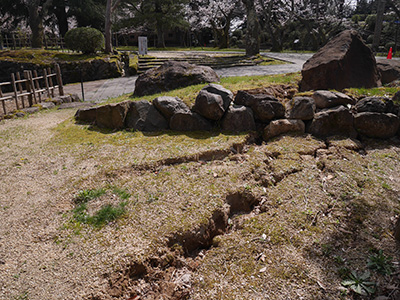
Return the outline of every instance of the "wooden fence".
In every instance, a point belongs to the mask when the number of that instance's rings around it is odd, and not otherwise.
[[[59,95],[62,96],[64,95],[62,79],[60,67],[57,63],[53,74],[51,68],[44,68],[41,76],[38,76],[37,70],[31,71],[24,71],[22,80],[20,72],[11,74],[11,82],[4,82],[0,83],[0,100],[4,115],[13,110],[18,110],[22,108],[30,107],[41,102],[46,98],[50,98],[55,96],[55,90],[58,89]],[[5,92],[3,95],[3,88],[4,88],[12,92]],[[47,97],[43,97],[47,94]]]
[[[13,34],[14,33],[4,34],[0,35],[0,48],[13,49],[13,50],[25,48],[31,48],[32,44],[30,36],[26,35],[21,36]],[[44,34],[43,40],[43,44],[46,49],[54,49],[65,50],[65,43],[63,37],[49,37]]]

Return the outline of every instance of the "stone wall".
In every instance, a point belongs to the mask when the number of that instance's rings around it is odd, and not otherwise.
[[[395,104],[392,99],[380,97],[367,97],[357,101],[346,94],[323,90],[315,91],[311,97],[295,97],[284,102],[268,94],[252,94],[247,91],[240,91],[234,96],[232,92],[217,84],[209,84],[201,90],[196,99],[194,105],[191,109],[180,99],[176,97],[159,97],[150,102],[144,100],[138,101],[128,101],[91,108],[78,110],[74,118],[80,122],[90,123],[102,128],[117,129],[128,129],[144,131],[158,131],[170,129],[177,131],[218,130],[229,132],[259,131],[265,140],[282,134],[291,133],[308,133],[321,138],[337,135],[354,138],[363,137],[387,139],[399,134],[400,121],[399,114],[399,106]]]

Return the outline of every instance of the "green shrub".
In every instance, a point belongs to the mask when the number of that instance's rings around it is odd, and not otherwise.
[[[65,39],[66,47],[72,50],[76,51],[80,51],[85,54],[93,54],[100,50],[104,48],[105,43],[103,34],[98,30],[94,28],[84,27],[80,27],[68,31],[66,35],[65,34]]]

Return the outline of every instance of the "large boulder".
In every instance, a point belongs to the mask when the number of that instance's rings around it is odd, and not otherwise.
[[[385,113],[367,112],[363,112],[355,115],[354,122],[355,129],[361,134],[368,137],[374,138],[387,139],[395,136],[399,128],[400,124],[400,119],[395,115],[390,113],[386,114]]]
[[[291,119],[310,120],[314,118],[316,107],[314,99],[310,97],[295,97],[295,98],[288,102],[286,106],[286,118]]]
[[[204,117],[211,120],[219,120],[223,116],[225,112],[223,99],[220,95],[211,93],[206,90],[201,90],[197,96],[192,110],[198,113]]]
[[[381,85],[379,72],[377,68],[375,58],[371,50],[363,41],[359,34],[353,30],[346,30],[341,33],[332,39],[305,63],[302,70],[302,80],[300,84],[300,91],[325,89],[326,90],[332,89],[341,90],[351,87],[362,87],[369,88]]]
[[[382,84],[387,84],[399,79],[400,79],[400,61],[392,59],[380,59],[378,60],[377,61],[377,67],[381,75],[381,80]]]
[[[223,131],[234,132],[238,132],[251,131],[256,130],[256,126],[254,118],[253,111],[249,107],[237,105],[230,106],[222,120],[221,127]]]
[[[239,90],[236,95],[234,101],[235,104],[240,105],[251,107],[258,102],[265,100],[268,100],[277,101],[277,99],[275,96],[268,94],[253,94],[243,90]]]
[[[193,65],[186,62],[169,61],[160,66],[161,67],[151,69],[140,75],[136,81],[135,86],[134,95],[137,96],[149,95],[167,91],[182,87],[198,84],[215,82],[219,81],[219,77],[211,67]]]
[[[293,133],[304,134],[305,130],[305,124],[302,120],[286,119],[280,119],[282,120],[277,120],[271,121],[269,125],[265,127],[263,135],[264,140],[266,140],[266,141],[271,138],[279,135],[289,133]]]
[[[309,128],[308,127],[308,132],[312,134],[317,137],[327,137],[337,135],[341,136],[345,136],[354,138],[357,136],[357,132],[355,131],[353,123],[354,119],[352,114],[348,108],[343,106],[339,106],[337,107],[323,110],[315,114],[314,118]]]
[[[368,97],[364,98],[357,102],[355,106],[355,110],[359,113],[364,112],[387,113],[391,113],[397,115],[399,112],[399,106],[395,104],[394,103],[393,101],[387,98],[383,97],[379,97],[371,96],[373,97]]]
[[[343,93],[339,92],[330,91],[324,90],[318,90],[313,93],[312,98],[314,99],[316,106],[316,108],[320,109],[331,108],[341,105],[347,106],[348,105],[353,105],[357,102],[349,96]]]
[[[181,112],[189,112],[190,110],[189,108],[180,98],[176,97],[164,96],[160,96],[162,97],[158,97],[153,100],[153,105],[162,113],[165,118],[169,121],[172,116],[176,113]]]
[[[130,105],[130,101],[125,101],[120,103],[114,104],[110,104],[97,107],[96,112],[96,116],[95,123],[98,127],[102,128],[115,129],[124,129],[125,119]]]
[[[126,128],[147,132],[165,130],[163,129],[168,129],[168,122],[160,112],[149,102],[145,100],[139,101],[130,103],[129,110],[127,114],[125,124]]]
[[[276,119],[284,118],[285,112],[285,108],[283,104],[276,99],[271,99],[273,100],[264,100],[256,102],[255,104],[251,106],[252,110],[253,110],[255,115],[255,119],[262,122],[267,122],[271,120]]]
[[[210,93],[220,95],[222,98],[223,102],[223,106],[224,110],[228,109],[229,106],[233,100],[234,96],[232,92],[229,90],[220,85],[211,83],[203,88],[202,90],[204,90]]]
[[[85,123],[94,123],[96,119],[96,113],[97,107],[89,107],[91,108],[86,108],[78,109],[74,116],[77,121]]]
[[[181,131],[211,131],[212,127],[211,123],[197,113],[189,111],[190,112],[179,112],[173,115],[170,121],[169,125],[172,130]]]

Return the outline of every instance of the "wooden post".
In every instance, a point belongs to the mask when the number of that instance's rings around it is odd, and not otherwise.
[[[7,113],[6,109],[5,102],[6,101],[2,100],[2,104],[4,115],[8,114]],[[0,85],[0,98],[1,98],[3,97],[2,88]]]
[[[59,95],[62,96],[64,95],[63,85],[62,78],[61,70],[59,64],[57,64],[55,65],[56,75],[57,81],[59,89]]]
[[[48,98],[51,98],[49,86],[49,84],[47,70],[45,69],[43,69],[43,76],[45,81],[46,91],[47,89],[47,94]]]
[[[36,85],[36,89],[38,90],[39,103],[41,103],[42,102],[40,89],[41,89],[39,84],[39,80],[37,79],[38,75],[37,71],[35,70],[34,69],[33,74],[35,79],[33,79],[34,85]]]
[[[52,97],[54,97],[54,91],[53,82],[51,74],[51,68],[46,69],[48,70],[49,85],[50,87]]]
[[[21,95],[23,93],[23,89],[22,84],[21,82],[18,82],[18,88]],[[20,96],[22,103],[22,107],[25,108],[25,98],[24,96]],[[17,81],[20,81],[21,79],[20,73],[18,72],[17,71],[16,76]]]
[[[26,81],[26,89],[29,94],[28,97],[28,102],[30,107],[33,106],[33,98],[32,96],[30,83],[29,76],[29,71],[24,71],[24,77]]]
[[[29,75],[29,79],[31,87],[31,90],[35,104],[39,104],[38,103],[36,96],[35,86],[33,80],[32,71],[28,71]]]
[[[19,110],[20,106],[19,108],[18,98],[17,85],[16,87],[15,76],[13,72],[11,75],[11,80],[13,81],[11,81],[13,89],[15,100],[17,110]]]

